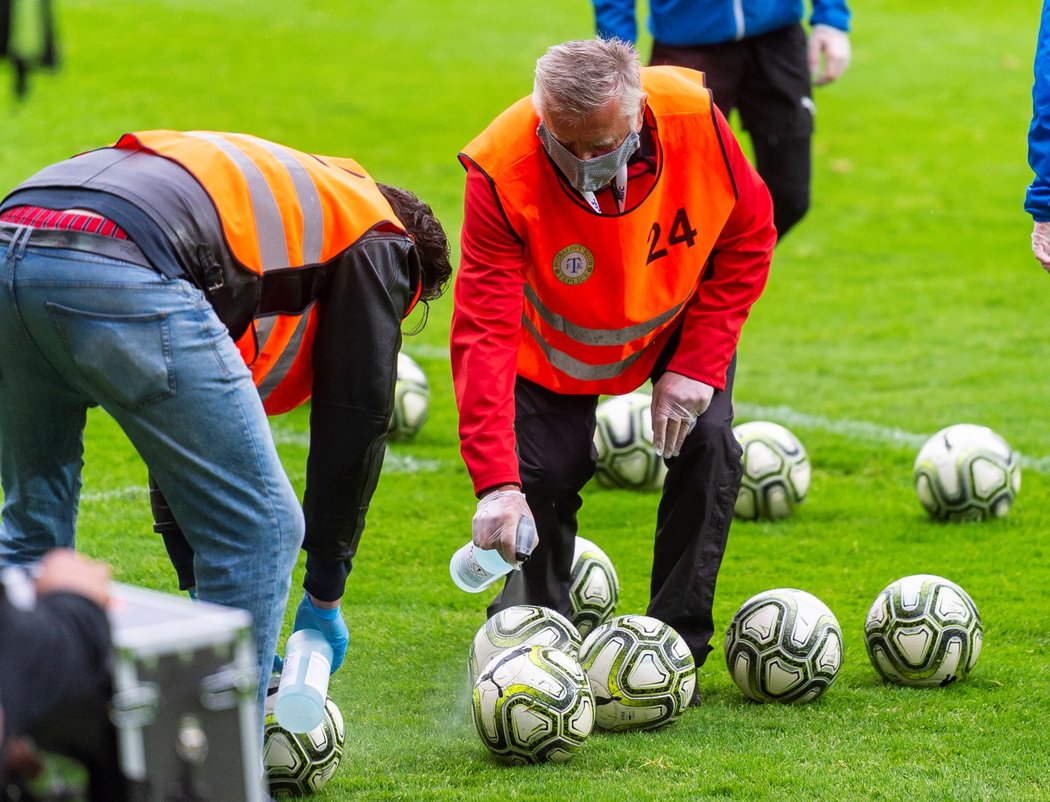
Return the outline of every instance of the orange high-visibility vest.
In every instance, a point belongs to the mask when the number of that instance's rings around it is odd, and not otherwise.
[[[267,273],[324,264],[347,250],[369,232],[379,229],[404,233],[404,228],[370,176],[355,160],[310,155],[250,135],[201,131],[185,132],[159,130],[125,134],[114,146],[122,149],[147,151],[176,162],[193,176],[211,198],[219,215],[228,247],[238,263],[263,279]],[[317,311],[311,306],[297,314],[279,314],[258,319],[236,343],[251,371],[268,414],[284,413],[309,399],[312,387],[312,346]]]
[[[632,391],[645,381],[699,285],[713,247],[734,205],[735,190],[714,118],[712,102],[701,73],[674,67],[643,68],[642,80],[655,121],[658,176],[646,198],[627,197],[625,213],[600,215],[560,179],[535,133],[539,120],[528,97],[510,107],[464,149],[460,157],[481,169],[491,180],[508,223],[524,245],[526,264],[522,332],[517,365],[518,374],[556,392],[621,394]]]

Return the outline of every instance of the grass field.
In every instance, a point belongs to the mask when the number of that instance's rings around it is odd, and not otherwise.
[[[803,439],[815,469],[809,498],[793,518],[776,524],[735,523],[720,578],[715,614],[720,633],[743,600],[768,587],[795,586],[814,592],[833,609],[845,632],[844,666],[830,692],[812,706],[751,705],[735,690],[717,647],[699,677],[704,704],[664,732],[593,737],[567,765],[508,770],[492,763],[471,726],[463,680],[468,647],[489,596],[464,595],[448,580],[447,558],[467,538],[474,502],[458,452],[447,348],[450,296],[433,303],[428,328],[404,347],[428,372],[433,394],[431,418],[415,442],[391,447],[343,607],[353,635],[345,666],[331,682],[347,723],[347,751],[339,774],[318,800],[511,800],[736,799],[759,800],[1050,800],[1050,575],[1047,534],[1050,529],[1050,349],[1046,319],[1050,282],[1031,257],[1021,198],[1030,179],[1025,152],[1038,2],[961,3],[927,0],[854,0],[853,66],[838,84],[819,90],[813,208],[777,251],[769,286],[744,330],[736,390],[739,417],[778,419]],[[409,186],[431,202],[455,239],[461,220],[462,175],[454,154],[495,114],[530,89],[532,64],[549,44],[591,35],[591,9],[585,0],[516,3],[227,0],[64,1],[59,4],[64,63],[59,74],[34,76],[29,99],[18,105],[0,88],[0,185],[5,190],[44,165],[132,130],[160,127],[248,131],[308,151],[356,157],[381,181]],[[985,619],[985,649],[970,679],[938,691],[885,687],[868,664],[862,637],[863,617],[878,591],[899,576],[922,572],[945,575],[967,588]],[[921,439],[945,425],[967,421],[992,426],[1026,457],[1023,489],[1009,519],[980,525],[937,526],[926,519],[911,489],[911,464]],[[151,533],[144,467],[110,419],[93,414],[89,424],[79,547],[114,564],[117,579],[163,589],[176,587],[158,538]],[[587,489],[580,534],[599,543],[617,565],[622,587],[619,612],[645,611],[656,495]],[[300,411],[272,421],[289,475],[301,491],[305,472],[307,416]]]

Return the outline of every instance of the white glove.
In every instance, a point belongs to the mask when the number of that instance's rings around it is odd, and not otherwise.
[[[697,419],[709,406],[714,393],[714,388],[704,383],[676,373],[665,372],[653,386],[651,409],[654,450],[659,457],[677,457],[688,434],[692,431]]]
[[[538,541],[534,519],[526,501],[525,495],[519,490],[494,490],[484,496],[479,502],[472,523],[472,540],[478,548],[490,550],[495,549],[506,562],[516,566],[525,560],[532,552]]]
[[[820,86],[834,81],[844,73],[849,64],[851,56],[851,48],[848,33],[828,25],[818,24],[813,27],[808,40],[808,66],[815,85]]]
[[[1050,222],[1035,222],[1031,238],[1033,253],[1044,269],[1050,272]]]

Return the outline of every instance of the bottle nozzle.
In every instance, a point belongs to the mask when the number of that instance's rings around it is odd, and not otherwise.
[[[538,541],[538,537],[534,519],[530,516],[523,516],[519,520],[516,531],[515,546],[516,552],[515,556],[519,564],[528,560]]]

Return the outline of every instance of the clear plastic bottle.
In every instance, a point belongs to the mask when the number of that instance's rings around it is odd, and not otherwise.
[[[450,575],[455,584],[464,591],[475,593],[481,592],[495,581],[519,566],[527,558],[536,540],[534,519],[523,517],[519,520],[516,535],[516,541],[519,547],[517,555],[518,563],[508,564],[495,549],[481,549],[470,540],[455,552],[450,561]]]
[[[480,592],[513,569],[512,565],[506,563],[495,549],[489,550],[479,548],[472,541],[468,541],[454,553],[450,563],[450,572],[452,580],[462,590],[473,593]]]
[[[332,648],[319,631],[312,629],[303,629],[292,633],[287,642],[286,653],[273,713],[282,728],[294,733],[308,732],[322,724],[333,655]]]

